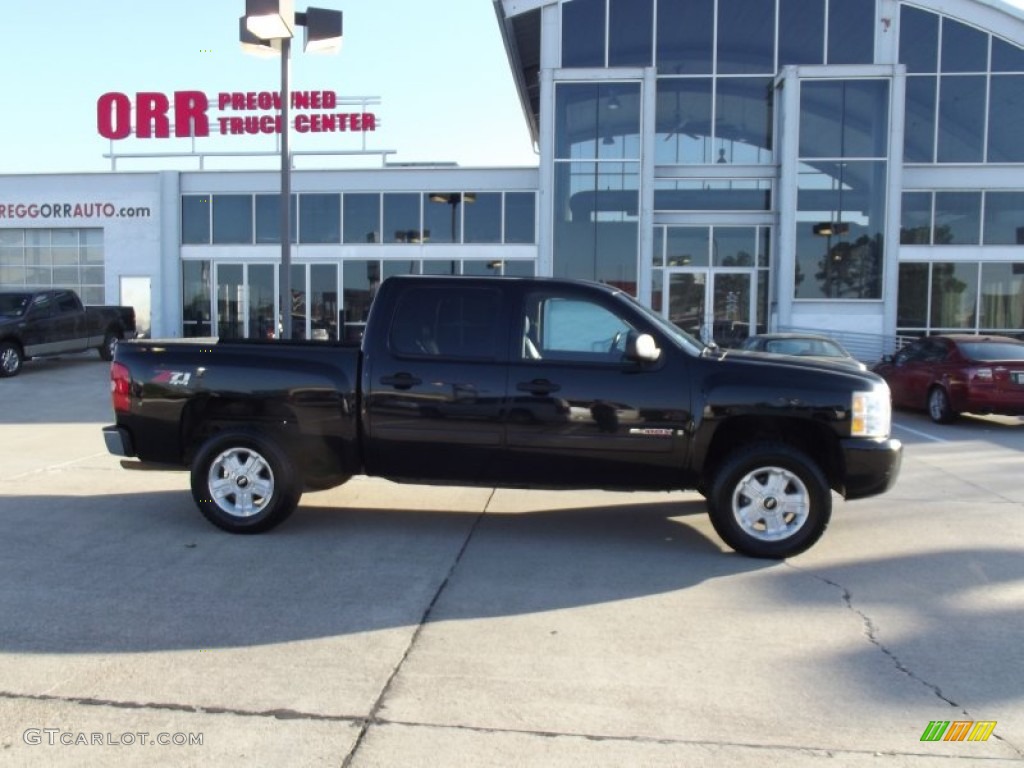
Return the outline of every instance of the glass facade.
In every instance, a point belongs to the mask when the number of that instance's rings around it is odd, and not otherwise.
[[[67,288],[77,292],[85,304],[104,304],[105,291],[104,232],[99,228],[42,228],[38,229],[0,228],[0,287],[7,289],[29,288],[36,289]]]
[[[544,162],[539,193],[444,185],[293,194],[293,243],[341,247],[315,259],[306,252],[293,267],[293,289],[307,335],[357,339],[377,285],[390,274],[533,274],[538,268],[556,276],[598,280],[621,287],[693,332],[729,344],[756,330],[822,317],[891,335],[950,330],[1021,332],[1024,183],[1015,184],[1012,165],[1024,163],[1024,144],[1017,135],[1024,113],[1024,51],[1001,29],[982,29],[966,5],[840,0],[574,0],[526,13],[505,31],[521,46],[524,95]],[[277,195],[183,194],[181,238],[184,245],[270,245],[278,242]],[[247,267],[226,284],[248,303],[237,310],[242,333],[253,333],[252,289],[262,277]],[[495,252],[493,259],[464,248],[535,245],[537,260]],[[219,298],[191,292],[217,316]],[[382,255],[354,250],[350,246],[382,247]],[[216,263],[206,264],[209,281],[216,287]],[[410,258],[394,256],[394,246],[410,247]],[[550,120],[540,120],[540,108],[551,108]],[[532,28],[547,41],[524,37]]]

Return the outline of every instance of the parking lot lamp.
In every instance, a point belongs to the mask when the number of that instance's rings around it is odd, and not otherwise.
[[[335,53],[341,48],[343,12],[328,9],[310,8],[304,13],[295,13],[293,0],[246,0],[246,14],[240,21],[240,41],[244,51],[262,55],[278,53],[281,58],[280,114],[281,118],[280,139],[281,171],[280,226],[281,260],[279,283],[283,338],[292,338],[291,252],[290,233],[291,161],[288,142],[290,97],[289,78],[291,42],[296,26],[303,26],[305,30],[304,50],[321,53]]]

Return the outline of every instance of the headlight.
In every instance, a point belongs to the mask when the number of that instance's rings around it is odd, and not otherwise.
[[[889,387],[884,385],[867,392],[855,392],[852,397],[851,418],[851,435],[858,437],[875,437],[884,438],[889,436],[891,427],[891,401]]]

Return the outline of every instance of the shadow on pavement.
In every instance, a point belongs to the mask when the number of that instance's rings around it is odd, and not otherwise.
[[[0,651],[39,653],[124,652],[261,645],[416,625],[446,579],[471,572],[471,593],[454,608],[459,618],[504,616],[589,605],[685,589],[708,579],[765,568],[769,563],[728,555],[676,516],[704,510],[703,502],[644,504],[480,516],[469,512],[343,509],[303,506],[282,527],[262,536],[234,536],[213,528],[197,514],[187,493],[155,492],[142,495],[8,497],[0,501],[0,526],[10,533],[0,540]]]

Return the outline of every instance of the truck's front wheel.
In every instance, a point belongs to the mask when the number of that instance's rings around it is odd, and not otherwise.
[[[10,377],[18,374],[22,366],[23,358],[21,350],[19,346],[13,342],[0,342],[0,377]]]
[[[725,461],[712,478],[707,501],[712,524],[723,541],[738,552],[752,557],[781,559],[801,553],[813,545],[824,533],[831,516],[831,490],[820,468],[801,451],[784,443],[762,442],[746,446]]]
[[[192,465],[191,482],[193,497],[202,514],[217,527],[233,533],[257,533],[269,530],[284,521],[295,509],[301,494],[292,465],[286,454],[271,440],[254,432],[239,430],[218,433],[202,446]]]

